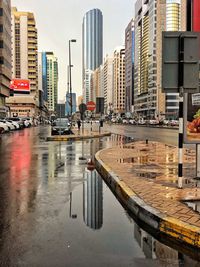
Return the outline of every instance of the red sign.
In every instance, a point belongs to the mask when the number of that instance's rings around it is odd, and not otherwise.
[[[92,111],[94,111],[96,107],[96,105],[93,101],[89,101],[87,104],[87,110]]]
[[[15,93],[30,93],[30,82],[29,80],[19,79],[12,79],[11,83],[10,84],[10,89],[14,90]]]

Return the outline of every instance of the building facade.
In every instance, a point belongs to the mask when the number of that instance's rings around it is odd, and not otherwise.
[[[7,109],[5,101],[6,97],[9,97],[10,93],[10,81],[12,77],[11,53],[11,4],[10,0],[6,0],[4,1],[0,1],[0,33],[1,31],[0,40],[0,117],[5,117],[6,115]]]
[[[86,13],[83,19],[82,31],[83,41],[82,39],[83,53],[82,51],[83,57],[83,72],[82,77],[83,95],[84,101],[85,103],[89,101],[90,99],[91,77],[91,72],[98,68],[102,63],[103,59],[103,19],[102,12],[98,9],[92,9]]]
[[[134,20],[132,19],[128,25],[125,31],[125,102],[126,112],[131,112],[133,111],[134,93],[134,48],[135,50],[134,43]]]
[[[163,94],[161,90],[162,78],[162,32],[168,30],[186,30],[186,0],[150,0],[148,1],[138,0],[135,5],[135,69],[134,80],[135,84],[134,95],[134,107],[138,117],[148,119],[167,117],[170,118],[176,118],[178,110],[177,101],[177,96],[173,94]]]
[[[6,102],[10,109],[10,114],[14,116],[31,117],[39,117],[40,115],[39,101],[38,78],[38,62],[37,39],[37,31],[35,19],[33,13],[29,12],[19,12],[15,6],[12,9],[12,72],[12,79],[18,79],[29,80],[30,84],[30,94],[25,96],[22,92],[18,95],[15,95],[6,99]]]
[[[50,113],[56,112],[56,106],[58,102],[58,62],[57,58],[54,54],[53,52],[46,52],[47,70],[47,97],[48,109]]]
[[[35,21],[34,14],[30,12],[19,12],[15,6],[12,10],[12,64],[13,68],[12,72],[13,78],[26,79],[30,80],[30,85],[31,95],[38,99],[38,67],[37,63],[38,61],[38,57],[37,46],[38,48],[37,33],[36,23]]]
[[[117,47],[114,52],[113,67],[113,109],[115,113],[124,113],[125,111],[125,47],[123,46],[119,47]]]
[[[105,114],[109,114],[112,113],[113,109],[113,56],[109,56],[107,55],[105,59],[103,67],[104,75],[104,82],[103,86],[104,90],[104,104]]]

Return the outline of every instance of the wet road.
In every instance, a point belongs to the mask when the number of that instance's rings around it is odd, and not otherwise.
[[[115,136],[81,142],[45,142],[45,137],[49,134],[49,127],[40,127],[28,129],[3,136],[0,142],[0,266],[19,267],[24,266],[51,267],[68,266],[72,267],[79,266],[138,266],[142,267],[173,266],[199,266],[185,255],[183,264],[178,260],[181,258],[178,252],[161,244],[136,225],[133,220],[120,204],[95,170],[87,170],[87,161],[100,149],[118,144],[127,141],[121,136]]]

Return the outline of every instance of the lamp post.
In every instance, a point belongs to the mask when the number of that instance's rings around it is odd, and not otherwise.
[[[74,42],[75,44],[76,40],[75,39],[71,39],[70,41],[69,39],[69,85],[70,99],[71,113],[70,111],[71,115],[70,113],[71,117],[71,123],[72,121],[72,85],[71,70],[71,66],[72,68],[71,61],[71,42]]]

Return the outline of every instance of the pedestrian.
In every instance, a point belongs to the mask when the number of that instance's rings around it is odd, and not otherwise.
[[[80,131],[81,123],[81,122],[82,121],[78,120],[77,119],[78,131]]]

